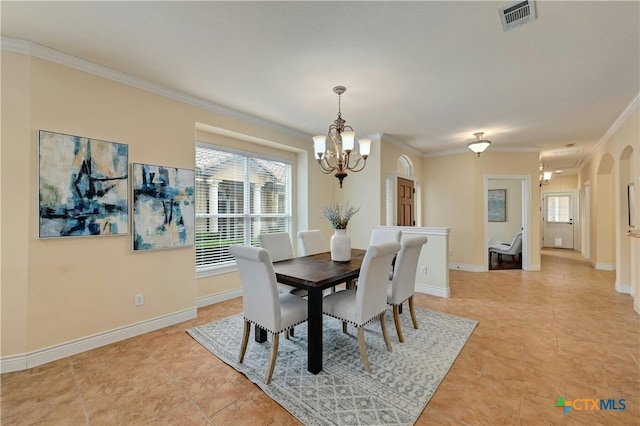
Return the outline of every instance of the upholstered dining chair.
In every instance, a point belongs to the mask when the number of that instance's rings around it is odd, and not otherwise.
[[[278,233],[264,233],[258,235],[260,246],[268,251],[272,262],[290,259],[294,258],[292,244],[288,233],[284,232],[280,232]],[[305,297],[308,291],[280,283],[278,283],[278,289],[280,293],[291,293],[297,296]]]
[[[310,230],[306,231],[300,231],[297,235],[301,245],[302,251],[302,255],[305,256],[323,252],[327,251],[325,244],[324,238],[320,230]]]
[[[398,337],[399,342],[404,342],[400,320],[400,308],[403,302],[408,301],[410,313],[414,328],[418,330],[418,322],[415,314],[414,301],[416,269],[418,260],[422,247],[428,240],[426,236],[404,238],[401,243],[401,247],[398,253],[392,278],[389,282],[387,288],[387,304],[391,305],[393,310],[394,322]]]
[[[385,242],[400,242],[401,240],[402,232],[397,229],[382,229],[376,228],[372,230],[370,238],[370,245],[374,245],[379,244]],[[392,262],[388,276],[389,279],[392,279],[395,262],[395,257]]]
[[[370,245],[374,245],[379,244],[385,242],[400,242],[402,233],[401,230],[393,229],[379,229],[377,228],[372,230],[370,237]]]
[[[343,322],[343,332],[346,332],[348,322],[357,328],[358,345],[364,367],[367,372],[371,371],[367,353],[364,332],[364,326],[375,319],[379,319],[384,340],[388,351],[393,351],[388,335],[385,318],[385,312],[387,308],[386,299],[386,290],[388,279],[387,274],[392,260],[401,247],[398,242],[389,242],[368,247],[363,260],[358,280],[358,291],[351,289],[342,290],[323,297],[323,314],[339,319]]]
[[[307,300],[288,293],[282,294],[278,292],[275,274],[269,252],[263,248],[239,245],[232,245],[229,249],[236,259],[241,276],[242,288],[244,324],[243,335],[238,361],[242,363],[245,355],[250,333],[251,323],[265,330],[272,335],[271,353],[265,379],[266,384],[270,384],[273,373],[278,352],[279,338],[280,333],[290,330],[295,326],[307,321]]]

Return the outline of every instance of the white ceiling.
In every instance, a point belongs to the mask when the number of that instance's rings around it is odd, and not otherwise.
[[[574,173],[629,105],[637,100],[640,89],[640,1],[536,1],[536,20],[504,33],[497,10],[514,3],[510,1],[432,2],[109,2],[1,2],[1,36],[30,41],[290,128],[309,135],[325,133],[337,114],[337,97],[331,89],[338,84],[348,87],[342,98],[342,115],[361,137],[380,132],[427,155],[465,149],[474,132],[481,131],[494,142],[489,149],[540,150],[544,168]]]

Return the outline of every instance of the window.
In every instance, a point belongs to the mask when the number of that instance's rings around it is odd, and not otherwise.
[[[258,245],[257,235],[261,233],[278,232],[290,232],[291,222],[291,163],[287,160],[269,158],[255,154],[210,145],[198,144],[196,148],[196,171],[195,175],[196,195],[196,271],[201,273],[214,269],[235,264],[235,260],[227,249],[232,244]]]
[[[547,196],[547,222],[556,222],[565,223],[571,221],[571,204],[570,206],[571,196]]]

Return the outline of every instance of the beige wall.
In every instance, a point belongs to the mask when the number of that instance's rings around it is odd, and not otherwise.
[[[194,308],[196,297],[239,288],[237,274],[228,274],[202,280],[195,280],[193,248],[133,253],[130,236],[38,239],[37,132],[41,129],[129,144],[129,162],[139,162],[193,169],[196,123],[229,130],[244,135],[255,143],[270,142],[285,146],[310,158],[312,142],[176,101],[100,77],[36,58],[2,50],[2,57],[2,255],[2,356],[22,354]],[[305,197],[308,192],[319,194],[313,202],[322,203],[333,197],[324,195],[333,183],[322,174],[311,172],[299,192]],[[320,226],[323,220],[306,209],[299,212],[300,220],[311,227]],[[133,295],[144,292],[145,305],[134,308]],[[309,164],[297,162],[306,176]]]
[[[459,154],[426,158],[423,163],[423,209],[424,223],[430,226],[451,228],[450,239],[450,263],[469,270],[485,270],[486,264],[488,235],[485,235],[485,213],[484,180],[486,176],[492,179],[510,179],[514,177],[526,176],[530,177],[529,214],[527,227],[529,231],[528,250],[528,269],[540,269],[540,222],[538,174],[538,154],[531,152],[498,152],[490,148],[478,158],[469,151]]]
[[[629,293],[633,296],[635,310],[640,313],[640,239],[624,236],[628,230],[626,186],[630,183],[634,183],[634,192],[636,203],[636,222],[640,220],[638,209],[638,202],[640,195],[640,110],[637,96],[622,118],[612,126],[610,137],[601,144],[589,161],[581,170],[578,179],[580,190],[589,184],[592,192],[590,207],[591,217],[589,230],[591,234],[591,253],[590,260],[593,265],[605,269],[616,269],[616,290]],[[640,228],[640,223],[635,228]]]
[[[578,176],[574,174],[575,175],[558,175],[554,174],[548,185],[541,186],[541,192],[556,192],[573,191],[578,189]]]

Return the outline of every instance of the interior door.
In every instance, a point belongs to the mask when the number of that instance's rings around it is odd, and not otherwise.
[[[415,226],[414,213],[414,201],[415,197],[414,186],[414,182],[410,180],[398,177],[397,182],[397,226]]]
[[[544,208],[543,221],[543,247],[549,247],[574,249],[574,211],[573,194],[569,193],[556,193],[554,194],[544,194],[543,204]]]

